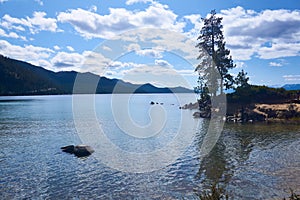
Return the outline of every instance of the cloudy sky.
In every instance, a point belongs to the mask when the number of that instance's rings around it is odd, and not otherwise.
[[[40,0],[0,0],[0,54],[16,59],[22,60],[54,71],[73,70],[84,72],[88,71],[112,78],[121,78],[127,81],[138,83],[150,82],[158,86],[195,86],[197,75],[194,71],[198,51],[195,47],[197,37],[202,26],[201,18],[205,17],[212,9],[216,9],[219,16],[223,17],[224,34],[227,47],[231,50],[232,58],[238,67],[230,73],[235,74],[242,69],[247,70],[252,84],[267,85],[280,85],[300,82],[300,0],[225,0],[191,0],[187,1],[171,0]]]

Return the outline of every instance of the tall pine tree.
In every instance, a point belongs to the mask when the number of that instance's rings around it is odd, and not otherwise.
[[[223,18],[216,16],[216,11],[212,10],[208,18],[203,19],[204,25],[201,30],[198,38],[199,42],[196,46],[199,50],[200,54],[197,58],[201,61],[195,70],[199,72],[199,76],[203,76],[206,85],[209,87],[211,95],[215,96],[219,90],[222,95],[224,88],[228,89],[232,87],[234,81],[233,77],[229,74],[229,70],[235,67],[232,59],[230,55],[230,50],[226,49],[222,29],[223,27],[221,23]]]

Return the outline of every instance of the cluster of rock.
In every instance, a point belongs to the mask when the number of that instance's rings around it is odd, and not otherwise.
[[[263,114],[266,118],[266,120],[275,119],[289,120],[292,119],[300,119],[300,104],[294,103],[289,103],[285,104],[270,104],[272,105],[264,104],[257,104],[254,110],[259,112]]]
[[[238,109],[236,113],[233,115],[228,115],[227,117],[227,121],[234,122],[261,122],[265,121],[270,122],[287,122],[291,121],[296,122],[300,120],[300,104],[291,103],[287,103],[285,104],[255,104],[254,106],[250,106],[242,109]]]
[[[183,109],[196,110],[200,110],[195,112],[193,114],[194,119],[195,118],[210,118],[211,116],[210,108],[206,109],[200,108],[199,103],[200,102],[194,102],[196,103],[191,103],[183,105],[184,106],[179,107],[179,109]]]
[[[226,121],[231,122],[252,122],[265,121],[266,117],[264,114],[257,112],[256,112],[252,109],[247,108],[245,109],[238,109],[236,113],[232,115],[227,115],[226,117]]]
[[[237,105],[228,105],[227,108],[226,121],[231,122],[264,122],[262,121],[275,122],[277,121],[282,122],[286,122],[291,121],[296,122],[300,122],[300,103],[293,103],[271,104],[259,104],[243,106]],[[198,110],[192,115],[196,118],[210,118],[210,110],[204,110],[199,108],[199,102],[186,104],[180,108],[185,109]]]
[[[150,104],[151,105],[153,105],[158,104],[163,105],[163,103],[155,102],[151,101]]]
[[[184,106],[178,107],[181,109],[199,109],[199,103],[197,102],[193,103],[191,103],[183,105]]]

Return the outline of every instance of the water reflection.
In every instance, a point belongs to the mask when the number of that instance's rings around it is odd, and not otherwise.
[[[237,199],[259,199],[267,196],[279,198],[287,195],[289,187],[294,188],[299,188],[300,175],[298,170],[300,166],[299,147],[300,127],[295,125],[269,124],[260,123],[262,124],[226,124],[222,134],[217,143],[210,153],[199,162],[199,169],[195,177],[196,180],[200,180],[202,185],[201,189],[209,189],[212,184],[218,184],[225,189],[227,193]],[[198,138],[199,145],[201,145],[202,140]]]

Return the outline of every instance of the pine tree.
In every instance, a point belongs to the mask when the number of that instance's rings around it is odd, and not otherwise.
[[[229,74],[229,70],[235,67],[232,59],[230,55],[230,50],[226,49],[222,29],[223,27],[221,23],[223,18],[216,16],[216,11],[212,10],[208,18],[203,19],[204,25],[201,30],[198,38],[199,42],[196,46],[199,50],[200,54],[197,58],[200,60],[200,64],[196,68],[196,72],[198,70],[199,76],[203,76],[206,81],[206,85],[209,87],[211,95],[215,96],[219,90],[222,95],[223,93],[223,88],[227,89],[231,88],[234,82],[233,77]]]
[[[248,81],[249,81],[249,77],[247,77],[247,73],[245,72],[243,71],[245,70],[241,70],[241,73],[240,71],[235,79],[235,84],[239,87],[244,88],[248,86],[249,86]]]

